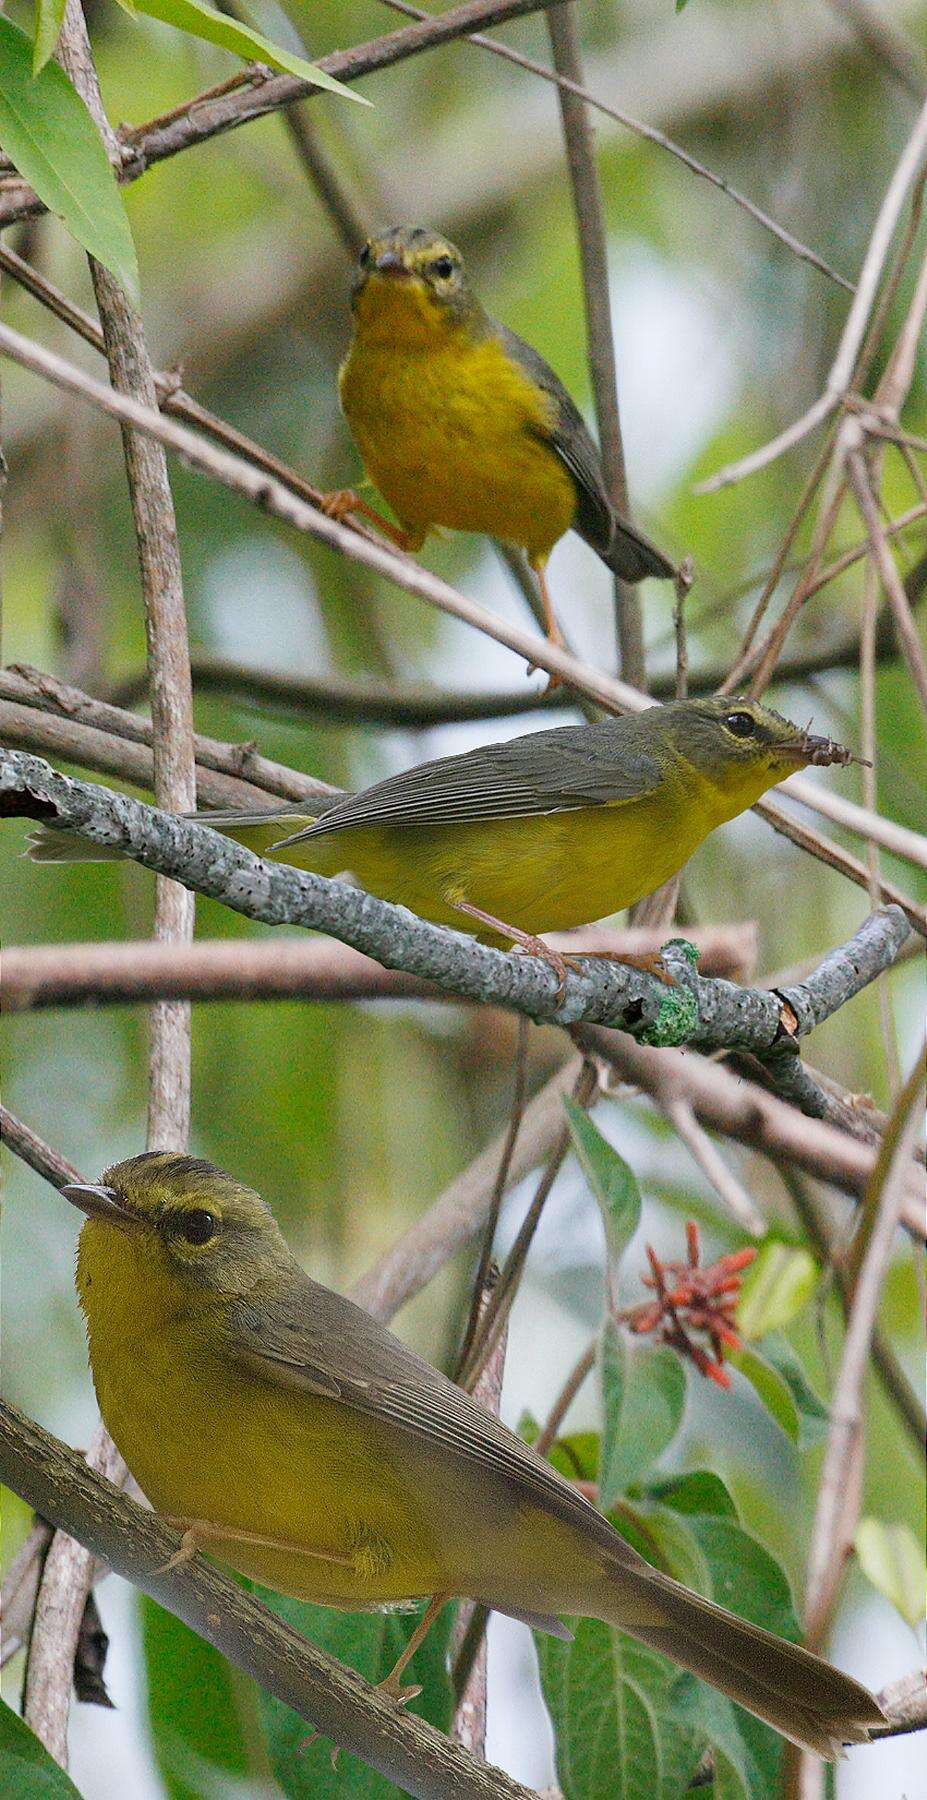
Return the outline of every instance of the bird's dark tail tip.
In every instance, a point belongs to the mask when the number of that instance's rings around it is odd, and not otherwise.
[[[616,1607],[615,1622],[706,1681],[798,1745],[831,1760],[841,1756],[844,1745],[869,1742],[871,1729],[884,1722],[884,1715],[875,1697],[856,1680],[804,1649],[745,1620],[649,1569],[645,1595],[651,1611],[650,1620],[638,1624],[627,1607],[627,1576],[623,1570],[621,1618]],[[657,1600],[664,1619],[653,1623],[653,1605]]]
[[[675,579],[678,567],[646,537],[622,521],[616,521],[615,531],[609,550],[603,559],[614,574],[631,583],[636,583],[648,577],[663,579]]]

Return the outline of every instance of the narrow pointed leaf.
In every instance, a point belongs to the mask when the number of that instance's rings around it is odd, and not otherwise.
[[[780,1372],[751,1346],[745,1345],[741,1350],[731,1353],[728,1359],[730,1365],[744,1375],[773,1418],[794,1444],[799,1442],[800,1422],[798,1411],[791,1388]]]
[[[363,105],[371,104],[366,98],[303,58],[275,45],[262,34],[236,19],[220,14],[200,0],[135,0],[135,10],[227,50],[250,61],[258,60],[285,71],[313,85],[333,92]]]
[[[567,1098],[564,1102],[575,1154],[601,1209],[605,1228],[610,1287],[614,1290],[615,1278],[620,1261],[640,1222],[641,1202],[637,1180],[626,1161],[601,1133],[585,1111]]]
[[[27,35],[0,15],[0,146],[51,212],[58,214],[78,241],[119,280],[134,304],[139,304],[138,268],[133,240],[118,183],[93,120],[62,69],[51,60],[33,78],[32,67],[33,46]]]
[[[33,73],[37,74],[48,60],[56,46],[66,6],[66,0],[35,0],[35,35],[33,55]]]

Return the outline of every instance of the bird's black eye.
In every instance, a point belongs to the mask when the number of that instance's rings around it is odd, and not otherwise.
[[[183,1216],[179,1225],[179,1233],[187,1243],[197,1246],[205,1245],[215,1234],[218,1226],[217,1217],[209,1210],[200,1208],[188,1211]]]
[[[361,268],[366,268],[370,265],[372,251],[370,242],[368,241],[363,246],[359,255],[359,264]]]
[[[750,713],[743,711],[734,711],[726,715],[724,722],[726,726],[733,735],[742,738],[750,737],[755,733],[756,725],[754,718]]]
[[[454,270],[453,258],[446,254],[438,257],[431,263],[430,268],[432,273],[441,280],[449,279]]]

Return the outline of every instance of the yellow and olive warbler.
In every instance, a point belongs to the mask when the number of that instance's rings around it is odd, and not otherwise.
[[[400,521],[397,531],[348,489],[327,497],[326,510],[338,518],[358,510],[374,518],[402,548],[416,551],[434,526],[484,533],[524,549],[538,579],[549,638],[560,641],[544,572],[553,545],[572,527],[616,574],[633,583],[649,576],[672,578],[674,563],[617,513],[607,493],[597,449],[572,398],[541,356],[511,331],[491,318],[471,291],[459,249],[424,227],[400,226],[369,239],[362,250],[353,294],[354,332],[339,378],[341,405],[368,474]]]
[[[261,855],[329,876],[348,871],[368,891],[437,923],[458,927],[494,944],[516,941],[544,954],[537,934],[575,928],[627,907],[674,875],[714,828],[745,810],[768,788],[806,764],[846,763],[852,753],[827,738],[811,735],[756,701],[712,697],[651,707],[641,714],[540,731],[421,765],[351,795],[341,796],[315,819],[292,809],[203,814],[199,818]],[[42,826],[32,837],[31,854],[36,861],[109,860],[112,854],[67,831]]]
[[[870,1692],[822,1660],[713,1604],[647,1564],[583,1496],[495,1418],[355,1305],[305,1276],[259,1195],[207,1163],[169,1152],[134,1157],[106,1170],[100,1186],[68,1186],[63,1192],[88,1215],[80,1235],[76,1285],[87,1322],[91,1368],[103,1418],[147,1498],[185,1532],[179,1562],[199,1548],[280,1591],[349,1610],[426,1598],[433,1602],[410,1643],[413,1652],[437,1606],[450,1596],[464,1596],[563,1636],[559,1614],[582,1614],[610,1622],[690,1669],[794,1741],[830,1757],[846,1742],[863,1742],[884,1716]],[[386,1684],[396,1697],[406,1653]]]

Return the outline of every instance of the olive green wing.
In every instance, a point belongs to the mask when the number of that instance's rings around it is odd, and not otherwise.
[[[554,728],[431,762],[389,778],[336,804],[301,835],[306,837],[364,826],[414,827],[522,817],[637,799],[654,790],[661,772],[637,718],[626,718],[590,725]]]
[[[461,1389],[410,1350],[384,1326],[346,1298],[313,1282],[296,1267],[287,1294],[257,1303],[237,1302],[229,1319],[229,1349],[252,1376],[336,1401],[354,1412],[382,1422],[515,1488],[519,1494],[585,1530],[601,1528],[611,1545],[613,1535],[594,1507],[531,1449]]]
[[[616,574],[633,583],[649,576],[672,578],[676,572],[674,564],[648,539],[617,514],[605,488],[599,452],[572,397],[540,354],[505,326],[493,321],[491,326],[509,354],[549,398],[552,424],[545,436],[572,477],[578,497],[574,528]]]

